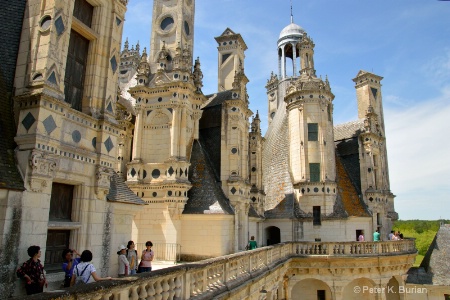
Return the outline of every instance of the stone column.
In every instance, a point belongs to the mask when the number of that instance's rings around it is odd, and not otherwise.
[[[178,151],[179,131],[179,117],[181,108],[179,107],[174,107],[173,110],[172,124],[171,133],[171,142],[170,157],[174,157],[178,156]]]
[[[297,59],[296,54],[296,43],[291,43],[293,50],[293,76],[296,77],[296,57]]]
[[[140,147],[142,139],[143,123],[143,117],[144,119],[143,113],[143,109],[141,108],[136,108],[137,115],[136,118],[136,125],[134,130],[133,151],[132,156],[132,160],[137,160],[141,159],[141,149]]]
[[[186,138],[187,134],[186,135],[187,128],[187,124],[186,120],[187,116],[187,111],[186,107],[182,107],[184,108],[180,108],[181,112],[181,116],[180,117],[181,121],[180,128],[179,149],[179,156],[184,157],[186,157],[186,148],[187,142]]]

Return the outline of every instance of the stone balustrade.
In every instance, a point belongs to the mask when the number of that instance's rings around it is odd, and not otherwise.
[[[406,254],[413,254],[417,252],[414,238],[400,241],[374,242],[289,242],[197,262],[179,265],[146,273],[139,274],[120,279],[109,281],[104,281],[73,287],[67,289],[30,296],[26,299],[46,299],[73,300],[77,299],[90,300],[138,300],[142,299],[153,300],[212,299],[216,296],[231,290],[269,270],[273,269],[295,257],[322,256],[340,256],[344,257],[353,256],[384,256]]]

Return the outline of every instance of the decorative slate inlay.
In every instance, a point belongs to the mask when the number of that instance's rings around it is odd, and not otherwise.
[[[371,90],[373,95],[376,100],[377,97],[377,89],[376,88],[372,88],[371,86]]]
[[[320,191],[319,190],[316,186],[314,189],[314,193],[315,191],[316,193]]]
[[[133,178],[136,174],[136,172],[134,168],[132,168],[132,171],[131,169],[130,173]]]
[[[104,143],[105,146],[107,151],[108,151],[108,154],[114,147],[114,146],[112,141],[110,137],[108,137],[108,138]]]
[[[56,128],[57,127],[55,122],[52,116],[51,115],[47,117],[43,122],[44,127],[47,132],[47,134],[51,134]]]
[[[72,133],[72,138],[75,143],[79,143],[81,139],[81,134],[78,130],[74,130]]]
[[[145,179],[147,177],[147,173],[145,169],[143,172],[143,178]]]
[[[171,166],[168,171],[170,177],[171,176],[172,176],[174,172],[174,170]]]
[[[251,171],[252,169],[252,172],[254,172],[256,171],[256,167],[252,167]]]
[[[96,142],[97,144],[96,139],[96,138],[95,136],[92,140],[92,145],[95,149],[96,147]]]
[[[24,126],[27,131],[29,130],[36,120],[33,115],[29,112],[26,116],[22,121],[23,126]]]
[[[147,117],[152,111],[152,110],[148,110],[147,113]]]
[[[238,152],[237,148],[232,148],[231,151],[234,155],[235,154]]]
[[[173,111],[173,109],[172,108],[168,108],[168,110],[171,114]]]
[[[107,107],[107,109],[109,112],[113,112],[112,105],[112,104],[110,101]]]
[[[154,197],[156,197],[157,196],[157,192],[153,192],[152,195]]]
[[[156,179],[160,177],[160,170],[158,169],[154,169],[152,172],[152,176],[155,180]]]
[[[46,79],[51,83],[52,83],[56,85],[57,83],[56,76],[54,71],[52,71],[52,72],[48,78]]]
[[[238,109],[235,107],[233,107],[230,109],[234,112]]]
[[[116,23],[118,27],[122,22],[122,20],[117,17],[116,18]]]
[[[253,197],[250,199],[254,202],[257,200],[255,199],[257,198]]]
[[[172,196],[172,191],[168,191],[168,196]]]
[[[230,190],[233,195],[235,194],[237,190],[236,191],[235,187],[231,187],[233,188]]]
[[[114,74],[117,68],[117,61],[115,57],[116,56],[113,56],[110,61],[111,65],[111,67]]]
[[[162,97],[159,97],[158,100],[158,102],[162,102],[163,98],[162,100]]]
[[[55,21],[54,23],[55,25],[56,30],[58,35],[60,35],[64,32],[65,28],[65,26],[61,16],[59,16]]]

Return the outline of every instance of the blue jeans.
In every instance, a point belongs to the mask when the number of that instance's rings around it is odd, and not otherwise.
[[[130,275],[135,275],[136,274],[136,270],[135,269],[131,269],[130,271]]]
[[[150,267],[140,267],[141,273],[148,272],[150,272],[152,268]]]

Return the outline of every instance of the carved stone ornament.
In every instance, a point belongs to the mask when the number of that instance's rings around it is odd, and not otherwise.
[[[173,220],[179,220],[180,217],[183,211],[185,204],[186,203],[169,203],[168,205],[168,209],[170,216]]]
[[[29,165],[30,163],[30,173],[28,182],[30,187],[31,191],[36,192],[42,192],[48,185],[48,179],[52,179],[55,175],[55,171],[57,167],[57,159],[51,154],[36,150],[33,150],[30,156]]]
[[[101,166],[97,166],[96,173],[96,179],[95,192],[97,196],[100,200],[104,198],[109,191],[110,187],[110,182],[112,174],[113,171],[109,168],[108,168]]]
[[[37,150],[33,150],[31,154],[30,161],[31,172],[32,176],[41,176],[53,178],[54,176],[57,165],[57,159],[50,154]]]

